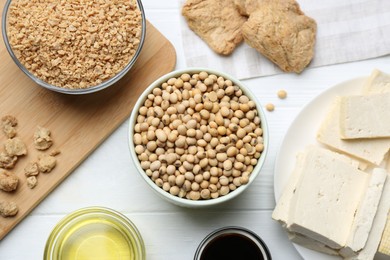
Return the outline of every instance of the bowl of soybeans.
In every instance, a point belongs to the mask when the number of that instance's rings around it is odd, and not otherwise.
[[[235,198],[251,185],[259,173],[264,163],[268,148],[268,128],[264,112],[261,105],[250,91],[238,80],[224,73],[204,68],[189,68],[171,72],[161,77],[151,84],[142,94],[133,108],[129,122],[129,144],[131,157],[140,175],[153,190],[163,198],[177,205],[185,207],[200,207],[216,205]]]

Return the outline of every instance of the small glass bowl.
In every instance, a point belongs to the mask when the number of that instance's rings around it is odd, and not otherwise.
[[[4,7],[2,18],[2,34],[5,45],[8,52],[15,63],[19,68],[22,71],[32,80],[37,84],[47,89],[57,92],[68,94],[87,94],[92,93],[108,88],[119,80],[125,75],[126,75],[133,66],[138,58],[142,49],[146,35],[146,19],[144,9],[141,0],[136,0],[142,17],[142,24],[140,42],[136,51],[136,52],[129,62],[121,71],[111,78],[97,85],[91,87],[80,89],[72,89],[59,87],[48,83],[37,77],[33,74],[27,69],[21,63],[15,55],[10,45],[7,33],[7,20],[8,10],[12,0],[7,0]]]
[[[261,238],[251,231],[242,227],[228,226],[216,230],[208,235],[202,240],[195,253],[194,260],[206,260],[215,259],[215,255],[217,255],[219,259],[244,259],[249,260],[253,259],[264,260],[272,260],[271,255],[266,245]]]
[[[100,259],[118,259],[145,260],[146,254],[143,240],[139,232],[133,223],[125,216],[111,209],[100,207],[88,207],[76,211],[70,214],[60,221],[52,231],[47,241],[44,254],[44,260],[67,260],[96,259],[97,256]]]

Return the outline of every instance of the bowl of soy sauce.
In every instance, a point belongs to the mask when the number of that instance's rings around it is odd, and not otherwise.
[[[271,254],[262,239],[253,232],[247,229],[240,227],[231,226],[229,227],[225,227],[214,231],[205,237],[197,248],[194,258],[194,260],[233,260],[237,259],[254,260],[272,260]]]

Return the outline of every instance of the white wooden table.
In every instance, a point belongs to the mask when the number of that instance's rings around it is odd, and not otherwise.
[[[130,218],[138,228],[144,239],[148,260],[160,259],[175,260],[192,259],[199,242],[210,232],[220,227],[231,225],[241,226],[253,230],[267,243],[274,260],[302,259],[290,242],[281,227],[271,219],[271,213],[275,205],[273,189],[273,176],[274,162],[282,139],[291,122],[307,102],[326,89],[338,83],[352,78],[369,75],[374,67],[390,72],[390,56],[380,58],[307,70],[300,75],[286,74],[252,79],[243,81],[264,105],[270,101],[276,105],[275,112],[266,112],[270,133],[270,147],[267,159],[261,173],[250,188],[234,200],[218,207],[205,210],[195,210],[180,208],[162,200],[148,187],[138,174],[131,161],[127,143],[127,120],[84,162],[27,217],[0,242],[0,260],[23,259],[42,259],[46,240],[55,224],[66,215],[74,210],[89,206],[104,206],[120,211]],[[167,37],[177,49],[177,69],[186,68],[181,40],[179,1],[143,0],[148,20]],[[276,92],[280,89],[286,89],[289,97],[285,100],[277,99]]]

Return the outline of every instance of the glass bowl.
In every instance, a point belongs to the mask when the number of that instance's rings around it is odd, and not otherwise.
[[[141,13],[142,18],[140,42],[136,51],[134,55],[126,66],[122,70],[112,77],[105,81],[97,85],[85,88],[75,89],[65,88],[56,86],[48,83],[32,74],[18,59],[12,49],[10,45],[7,33],[7,18],[9,7],[13,0],[7,0],[4,7],[2,18],[2,34],[5,45],[8,52],[13,60],[20,69],[22,71],[32,80],[37,84],[47,89],[57,92],[68,94],[85,94],[92,93],[108,88],[122,78],[132,68],[139,56],[145,39],[146,33],[146,21],[145,14],[141,0],[137,0],[138,7]]]
[[[111,209],[100,207],[88,207],[76,211],[63,218],[55,227],[52,231],[47,241],[44,254],[44,260],[60,260],[103,259],[118,259],[145,260],[145,249],[143,240],[139,232],[133,223],[123,215]]]

